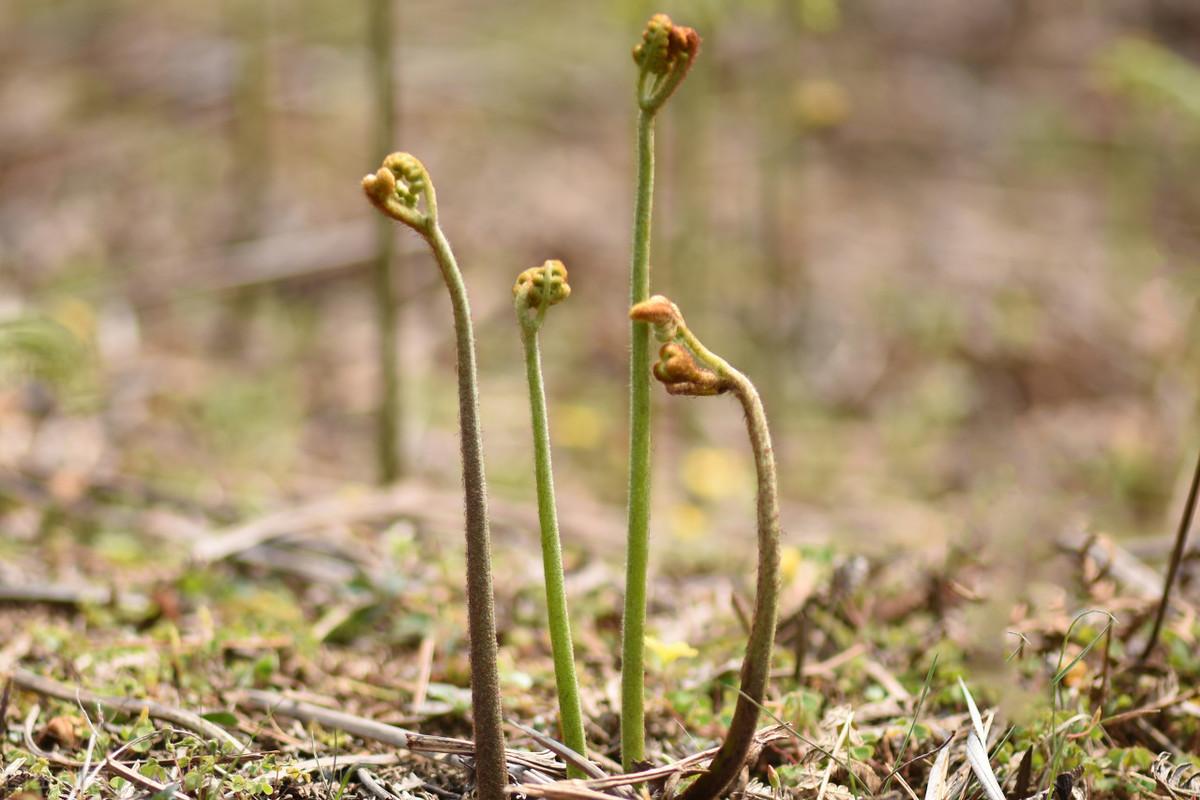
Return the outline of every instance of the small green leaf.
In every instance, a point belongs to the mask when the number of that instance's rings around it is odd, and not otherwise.
[[[228,711],[213,711],[201,715],[202,718],[206,720],[222,726],[231,728],[237,726],[238,722],[237,716]]]

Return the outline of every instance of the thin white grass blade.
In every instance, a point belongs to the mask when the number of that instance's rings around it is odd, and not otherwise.
[[[82,712],[91,732],[89,736],[84,762],[76,779],[76,783],[67,799],[74,800],[85,792],[101,771],[103,763],[99,763],[93,770],[91,766],[98,732],[90,717],[77,695],[76,702]]]
[[[958,681],[968,707],[972,721],[974,730],[981,741],[986,740],[987,735],[978,709],[973,697],[966,686],[961,677]]]
[[[920,800],[914,791],[901,775],[896,775],[895,778],[897,782],[911,800]]]
[[[967,744],[967,755],[968,761],[976,777],[982,786],[990,800],[1005,800],[1005,796],[990,765],[986,749],[981,738],[972,730],[968,735]]]
[[[0,773],[0,777],[4,778],[6,781],[10,778],[18,773],[26,761],[25,757],[18,757],[6,766],[3,773]]]
[[[930,773],[924,800],[943,800],[947,795],[947,779],[949,763],[950,746],[948,742],[939,752]]]
[[[830,762],[823,776],[817,796],[817,800],[823,800],[826,792],[833,769],[836,764],[836,759],[841,749],[842,745],[847,739],[855,712],[851,711],[848,715],[836,742],[830,753]]]

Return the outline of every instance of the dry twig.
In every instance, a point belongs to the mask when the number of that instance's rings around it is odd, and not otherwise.
[[[151,718],[170,723],[196,734],[209,741],[216,740],[242,751],[243,743],[219,726],[191,712],[175,708],[150,700],[100,695],[82,688],[68,686],[19,668],[12,672],[13,684],[26,690],[65,701],[94,705],[120,713],[134,715],[145,713]]]
[[[237,695],[236,701],[239,706],[255,708],[306,722],[315,722],[324,726],[340,730],[361,739],[374,741],[422,754],[450,754],[470,757],[474,756],[474,744],[470,740],[422,734],[355,715],[292,699],[276,693],[262,690],[245,690]],[[518,767],[563,775],[565,769],[561,763],[543,754],[509,750],[505,752],[510,768]]]

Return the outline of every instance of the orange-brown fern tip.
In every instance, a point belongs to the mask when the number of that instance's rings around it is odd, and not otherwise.
[[[683,54],[693,59],[699,49],[702,40],[699,35],[693,28],[674,24],[668,15],[660,13],[651,17],[643,32],[642,41],[632,49],[635,62],[656,74],[663,74],[668,71],[675,59]]]
[[[689,350],[678,343],[667,343],[660,349],[659,360],[653,365],[653,374],[664,386],[669,394],[695,396],[709,396],[719,394],[730,388],[717,374],[699,365]]]
[[[648,299],[634,305],[629,311],[629,315],[632,320],[649,323],[657,326],[666,325],[673,323],[677,324],[681,319],[681,314],[678,308],[673,302],[663,295],[654,295]]]
[[[675,55],[685,55],[687,60],[685,68],[689,68],[699,51],[702,41],[700,36],[696,30],[690,27],[682,26],[673,26],[671,32],[671,39],[670,52]]]
[[[647,71],[657,75],[663,75],[675,68],[679,57],[686,59],[681,68],[686,72],[699,50],[701,39],[698,33],[690,27],[675,25],[669,16],[661,12],[652,16],[646,25],[641,42],[633,48],[632,55],[636,64]]]

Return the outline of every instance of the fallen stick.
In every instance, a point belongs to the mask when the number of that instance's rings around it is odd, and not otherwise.
[[[288,764],[282,764],[281,769],[296,773],[330,773],[345,768],[356,768],[364,765],[379,766],[388,766],[401,763],[399,757],[395,754],[363,753],[313,758]]]
[[[474,743],[469,740],[422,734],[359,716],[292,699],[274,692],[250,689],[237,693],[235,700],[239,706],[254,708],[305,722],[314,722],[323,726],[340,730],[361,739],[379,742],[416,753],[449,754],[470,757],[474,756]],[[546,754],[510,750],[506,751],[506,759],[510,765],[557,774],[565,774],[565,765]]]
[[[507,792],[514,795],[519,794],[530,797],[545,798],[552,800],[612,800],[613,795],[592,789],[576,781],[563,781],[550,784],[518,784],[507,787]]]
[[[231,557],[274,539],[302,534],[328,527],[403,516],[454,526],[461,525],[461,496],[420,483],[410,482],[394,487],[351,494],[343,493],[275,511],[249,521],[195,536],[191,556],[198,563],[210,563]],[[580,502],[578,510],[564,515],[562,523],[565,530],[586,531],[603,542],[623,539],[623,528],[613,515],[604,509]],[[536,510],[533,506],[496,500],[491,505],[490,514],[493,525],[513,529],[537,529]]]
[[[337,496],[283,509],[209,535],[196,541],[191,556],[198,563],[209,563],[227,558],[277,538],[339,523],[349,523],[372,518],[391,516],[419,505],[426,493],[414,485],[407,485],[394,490],[346,497]]]
[[[376,779],[371,772],[364,767],[358,767],[356,770],[356,776],[363,787],[369,793],[380,800],[396,800],[396,796]]]
[[[105,587],[91,585],[75,586],[52,584],[33,585],[0,585],[0,603],[56,605],[75,607],[87,605],[96,606],[114,606],[125,612],[138,614],[145,613],[150,608],[151,602],[145,595],[121,592]]]
[[[1081,555],[1094,561],[1099,569],[1107,572],[1142,599],[1157,599],[1161,594],[1162,581],[1158,574],[1118,544],[1107,537],[1088,535],[1080,530],[1062,534],[1058,539],[1058,546],[1065,551]]]
[[[103,769],[145,790],[156,793],[156,796],[169,796],[181,800],[191,800],[190,796],[178,790],[177,785],[169,786],[149,778],[109,756],[103,762]]]
[[[564,744],[529,727],[508,719],[508,724],[530,737],[533,741],[549,750],[565,762],[577,767],[585,774],[594,779],[600,779],[608,777],[606,773],[584,756],[574,751]],[[632,792],[626,795],[632,797]]]
[[[237,705],[266,711],[270,714],[287,717],[305,722],[315,722],[324,726],[341,730],[359,738],[378,742],[402,749],[410,749],[410,743],[424,735],[366,718],[300,701],[269,691],[249,689],[238,693],[235,699]],[[425,738],[441,741],[448,748],[442,752],[467,752],[473,750],[470,741],[430,736]]]
[[[170,723],[198,735],[207,740],[216,740],[240,750],[245,747],[238,739],[219,726],[191,712],[165,705],[156,701],[133,698],[100,695],[82,688],[72,687],[19,668],[12,672],[12,680],[15,686],[35,693],[65,701],[96,705],[115,712],[133,715],[145,713],[151,718]]]
[[[711,760],[719,748],[713,747],[669,764],[631,773],[581,781],[561,781],[540,787],[545,790],[547,786],[562,787],[581,787],[597,790],[626,786],[665,779],[675,774],[699,770],[704,762]],[[785,726],[776,724],[759,730],[755,735],[755,746],[761,746],[788,738]],[[515,791],[520,791],[522,787],[511,787]],[[543,792],[542,796],[548,796]]]

